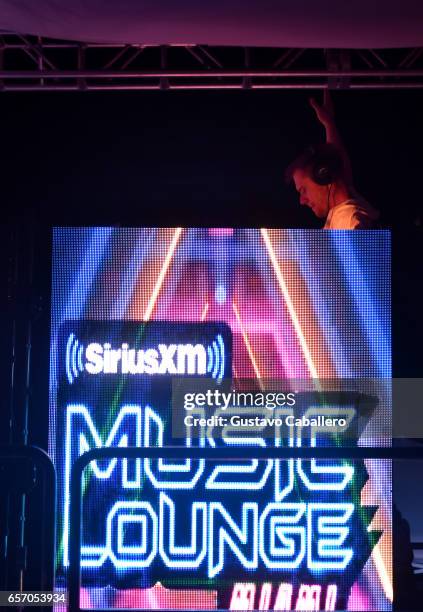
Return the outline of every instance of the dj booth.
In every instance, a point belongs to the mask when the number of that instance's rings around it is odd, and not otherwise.
[[[225,228],[100,228],[55,228],[53,238],[49,451],[56,466],[58,491],[56,589],[70,589],[71,610],[81,608],[321,610],[356,609],[391,610],[392,602],[391,397],[379,387],[391,374],[390,301],[390,235],[388,231],[335,232]],[[334,428],[335,416],[343,427]]]

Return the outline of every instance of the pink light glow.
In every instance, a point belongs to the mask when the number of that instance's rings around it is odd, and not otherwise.
[[[164,609],[186,609],[187,601],[189,601],[191,609],[198,609],[207,610],[216,609],[217,605],[216,598],[216,591],[209,591],[197,589],[168,589],[157,583],[154,587],[143,589],[128,589],[117,591],[113,608],[155,610]]]
[[[216,237],[228,237],[232,236],[234,232],[234,228],[209,228],[208,232],[209,236]]]
[[[366,593],[360,585],[359,582],[355,582],[352,587],[350,593],[347,606],[347,609],[352,611],[369,610],[373,610],[374,608],[371,602]]]

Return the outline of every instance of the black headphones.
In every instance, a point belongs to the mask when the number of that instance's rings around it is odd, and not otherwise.
[[[330,144],[324,144],[320,145],[307,147],[306,153],[309,157],[309,164],[311,168],[311,177],[314,182],[322,186],[328,185],[334,182],[342,176],[343,168],[342,158],[336,148]]]

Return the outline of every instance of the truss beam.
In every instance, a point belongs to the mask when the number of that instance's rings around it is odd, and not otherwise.
[[[368,49],[346,50],[240,47],[213,47],[202,45],[165,45],[149,46],[141,44],[97,44],[55,40],[7,32],[0,35],[0,90],[4,92],[118,90],[296,89],[319,89],[329,87],[333,89],[423,89],[423,48],[381,50]]]

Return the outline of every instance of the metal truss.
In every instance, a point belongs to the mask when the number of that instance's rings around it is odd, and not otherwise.
[[[99,44],[64,41],[6,32],[0,34],[0,90],[5,92],[46,91],[132,90],[283,89],[315,89],[329,87],[335,89],[411,89],[423,88],[423,48],[378,50],[371,49],[351,50],[248,47],[214,47],[203,45],[148,46],[141,44]]]

